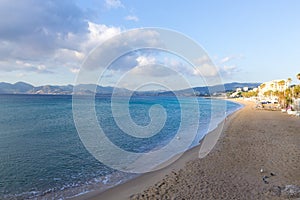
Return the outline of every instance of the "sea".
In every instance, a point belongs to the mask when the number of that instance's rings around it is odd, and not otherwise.
[[[65,199],[83,194],[93,190],[104,190],[132,179],[141,174],[126,172],[111,167],[97,159],[90,153],[83,143],[76,127],[72,108],[72,95],[19,95],[0,95],[0,199]],[[116,146],[130,152],[148,152],[166,145],[174,138],[181,125],[182,117],[182,111],[181,100],[187,105],[196,101],[199,111],[197,133],[190,136],[192,142],[188,148],[195,146],[208,132],[216,127],[225,117],[241,108],[240,104],[224,100],[195,97],[182,97],[180,101],[174,96],[132,96],[128,102],[128,98],[118,97],[117,106],[127,106],[131,120],[139,126],[146,126],[152,121],[149,111],[154,104],[163,107],[166,118],[162,128],[154,135],[148,138],[129,137],[119,128],[111,108],[112,101],[110,96],[95,96],[95,113],[99,124]]]

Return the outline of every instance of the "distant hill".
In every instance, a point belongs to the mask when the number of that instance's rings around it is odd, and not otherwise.
[[[12,84],[1,82],[0,85],[0,93],[5,94],[19,94],[26,93],[34,88],[35,87],[31,85],[24,82],[18,82],[14,84]]]
[[[27,83],[23,82],[18,82],[14,84],[7,83],[3,82],[0,82],[0,94],[41,94],[64,95],[72,95],[73,93],[74,86],[72,85],[59,86],[51,85],[38,86],[36,87]],[[90,84],[77,85],[75,93],[83,95],[93,94],[94,89],[96,86],[96,94],[103,95],[110,95],[114,92],[118,95],[128,95],[132,94],[138,96],[163,96],[174,95],[173,91],[153,91],[135,92],[122,88],[106,87]],[[250,88],[258,87],[261,83],[240,83],[234,82],[232,83],[227,83],[223,85],[208,86],[198,87],[193,88],[194,92],[195,93],[191,93],[191,90],[188,89],[176,91],[176,94],[186,96],[192,96],[196,95],[200,96],[204,96],[216,93],[231,91],[235,90],[237,88],[249,87]]]
[[[188,89],[176,91],[177,94],[185,96],[197,95],[200,96],[207,96],[211,95],[215,93],[222,93],[236,90],[236,88],[244,88],[242,87],[254,88],[258,87],[261,83],[243,83],[234,82],[230,83],[227,83],[223,85],[208,86],[198,87],[193,88],[194,92],[194,94],[191,94],[190,90]],[[160,95],[174,95],[173,92],[169,91],[164,92],[158,94]]]
[[[27,83],[22,82],[18,82],[14,84],[7,83],[3,82],[0,82],[0,94],[41,94],[62,95],[72,95],[73,93],[74,86],[72,85],[58,86],[54,85],[50,85],[38,86],[36,87]],[[81,84],[83,85],[78,85],[76,88],[76,94],[86,95],[91,94],[93,94],[94,89],[96,86],[96,94],[107,95],[111,95],[113,91],[114,92],[119,95],[124,95],[129,94],[132,92],[129,90],[121,88],[105,87],[100,86],[91,84]]]

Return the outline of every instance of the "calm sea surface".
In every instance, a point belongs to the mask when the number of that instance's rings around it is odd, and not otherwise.
[[[0,95],[0,199],[32,199],[65,198],[89,191],[98,187],[107,188],[125,181],[137,175],[117,171],[106,166],[94,158],[84,147],[77,132],[73,118],[72,109],[72,96],[23,95]],[[129,137],[117,126],[111,111],[111,101],[109,97],[95,97],[95,108],[98,121],[103,130],[114,144],[127,151],[136,152],[146,152],[150,150],[167,144],[175,136],[181,121],[180,105],[176,97],[131,97],[129,104],[129,109],[132,120],[138,125],[145,126],[150,123],[149,108],[155,104],[159,104],[165,108],[167,118],[164,126],[157,135],[150,138],[139,138]],[[225,101],[197,98],[199,105],[199,127],[198,132],[191,146],[196,145],[204,135],[224,118],[224,112],[216,112],[212,114],[211,105],[213,101],[216,109],[224,105]],[[227,115],[238,109],[242,106],[231,102],[225,102]],[[128,106],[121,96],[118,100],[119,105]],[[184,103],[188,104],[191,98],[185,98]]]

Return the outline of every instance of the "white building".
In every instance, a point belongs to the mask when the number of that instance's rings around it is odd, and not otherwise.
[[[268,91],[274,91],[272,92],[278,91],[282,92],[286,90],[289,86],[290,82],[288,80],[282,79],[278,79],[280,80],[273,80],[268,82],[262,83],[259,87],[259,93],[262,94],[263,94]]]
[[[236,88],[236,92],[239,93],[237,92],[242,92],[242,88]]]
[[[274,102],[278,102],[278,97],[274,95],[274,92],[278,91],[279,92],[283,92],[288,88],[290,84],[290,80],[286,79],[281,79],[277,80],[270,81],[263,83],[259,86],[258,87],[258,99],[266,101]],[[269,92],[267,91],[271,91],[271,93],[269,93],[269,96],[265,96],[265,92]]]
[[[247,92],[249,89],[248,87],[243,87],[243,91]]]

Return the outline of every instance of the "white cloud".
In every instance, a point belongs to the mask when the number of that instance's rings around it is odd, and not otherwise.
[[[74,63],[81,63],[83,60],[85,56],[86,55],[82,52],[76,50],[66,49],[58,49],[57,51],[56,49],[54,56],[53,55],[53,60],[57,63],[63,63],[67,64],[71,62]]]
[[[88,22],[88,29],[89,31],[87,35],[87,41],[84,41],[81,45],[81,49],[86,52],[88,52],[92,50],[94,48],[98,46],[98,45],[112,37],[121,33],[121,28],[119,27],[114,27],[112,26],[110,27],[103,24],[97,24],[92,22]]]
[[[88,70],[93,70],[101,68],[106,68],[109,63],[114,59],[116,60],[113,64],[114,70],[119,70],[123,71],[133,67],[132,64],[137,63],[137,57],[139,56],[135,49],[141,49],[151,47],[155,48],[157,46],[162,46],[161,41],[157,32],[156,31],[152,31],[140,29],[141,30],[133,30],[123,35],[115,37],[103,43],[99,47],[95,49],[91,55],[89,55],[89,59],[85,61],[85,68]],[[123,63],[117,60],[121,60],[130,64],[131,66],[127,66],[122,64]]]
[[[20,60],[16,60],[15,63],[18,65],[23,65],[25,67],[33,67],[34,65],[30,63],[24,62]]]
[[[197,69],[194,70],[193,73],[195,76],[214,77],[221,75],[219,76],[225,77],[234,75],[235,73],[239,71],[238,67],[235,65],[222,65],[225,63],[232,61],[232,60],[237,58],[241,58],[241,56],[227,56],[223,58],[216,61],[218,64],[216,65],[212,62],[208,56],[203,56],[199,58],[194,62],[197,64]]]
[[[121,29],[118,27],[109,27],[105,25],[88,22],[88,31],[83,35],[70,32],[64,35],[58,34],[57,35],[58,40],[64,40],[64,44],[55,45],[51,51],[40,51],[26,41],[20,43],[5,40],[0,36],[0,44],[4,44],[0,48],[0,52],[3,52],[0,57],[0,71],[22,71],[24,72],[29,71],[39,73],[52,73],[53,69],[59,67],[67,67],[71,72],[75,72],[71,68],[80,67],[84,59],[90,51],[104,41],[115,35],[120,33]],[[49,42],[54,42],[50,40]],[[11,51],[10,53],[6,51]]]
[[[151,56],[140,56],[136,59],[137,63],[137,67],[133,68],[131,73],[134,75],[137,75],[145,77],[164,77],[173,75],[175,73],[171,68],[166,65],[160,64],[160,63],[155,57]]]
[[[69,34],[82,36],[76,38],[77,40],[83,37],[87,32],[87,23],[83,11],[78,8],[74,1],[54,1],[50,0],[38,1],[22,1],[12,0],[10,1],[1,1],[0,8],[0,13],[4,16],[0,20],[0,43],[4,43],[9,45],[13,48],[6,48],[10,50],[9,55],[18,58],[31,59],[35,57],[47,55],[54,52],[58,48],[70,48],[70,44],[73,48],[77,48],[73,40],[71,44],[70,42]],[[10,11],[14,9],[14,13]]]
[[[223,60],[222,58],[220,62],[223,63],[225,63],[232,59],[232,57],[228,56],[226,57],[223,58]]]
[[[224,71],[230,71],[237,68],[235,67],[237,66],[228,66],[226,65],[223,67]]]
[[[204,55],[200,57],[195,60],[194,59],[194,63],[198,66],[202,66],[200,65],[211,63],[212,62],[210,58],[206,55]]]
[[[197,76],[211,77],[219,75],[218,74],[218,70],[215,66],[208,64],[204,64],[200,66],[198,66],[195,70],[194,68],[193,74]]]
[[[182,74],[183,75],[188,75],[186,76],[194,75],[193,72],[194,67],[187,63],[182,60],[174,58],[165,57],[163,63],[163,65],[167,66],[178,73]]]
[[[194,61],[195,65],[196,64],[195,68],[196,67],[193,71],[193,75],[198,76],[210,77],[214,77],[218,75],[218,69],[207,55],[203,55]]]
[[[20,71],[20,73],[25,72],[34,72],[38,73],[49,74],[54,73],[49,69],[48,69],[46,65],[39,63],[35,63],[33,62],[31,63],[20,60],[13,61],[9,60],[11,61],[4,62],[0,62],[0,69],[2,69],[2,71],[10,72],[15,71]],[[11,67],[12,66],[14,67]]]
[[[232,78],[236,73],[240,71],[240,69],[235,65],[237,64],[230,64],[229,66],[229,63],[233,63],[232,61],[234,60],[243,58],[243,55],[229,55],[231,56],[226,56],[221,59],[217,60],[219,73],[223,78],[228,78],[232,79]]]
[[[137,57],[132,56],[130,59],[136,59],[136,67],[131,66],[131,68],[126,68],[122,65],[124,68],[120,69],[126,71],[132,69],[133,74],[143,76],[169,77],[175,74],[180,74],[186,77],[194,76],[205,77],[214,77],[219,76],[220,68],[214,66],[212,62],[206,56],[200,57],[202,58],[197,59],[197,66],[193,66],[183,60],[179,58],[170,57],[166,56],[162,57],[162,55],[157,53],[155,55],[153,52],[153,55],[149,54],[140,55]]]
[[[241,55],[230,55],[232,56],[227,56],[221,59],[220,62],[222,64],[229,62],[235,59],[240,59],[244,57]]]
[[[6,17],[0,19],[0,71],[18,71],[25,72],[27,71],[39,73],[50,73],[59,66],[67,65],[72,60],[76,61],[82,59],[82,51],[80,48],[82,43],[87,40],[88,28],[88,24],[82,10],[72,1],[54,1],[50,0],[40,1],[21,1],[13,0],[7,1],[3,0],[0,5],[0,13]],[[70,52],[71,52],[75,52],[73,57]],[[11,12],[12,9],[16,12]]]
[[[75,74],[78,74],[80,70],[79,68],[71,68],[70,71]]]
[[[221,70],[223,73],[221,74],[230,75],[231,75],[239,71],[240,70],[236,67],[238,66],[232,65],[228,66],[226,65],[224,66],[223,66]]]
[[[110,9],[113,8],[117,8],[124,7],[124,6],[120,0],[106,0],[105,3],[106,7]]]
[[[157,78],[165,77],[174,75],[176,73],[169,68],[161,65],[155,64],[149,64],[147,65],[138,66],[133,69],[132,70],[132,75],[138,75],[143,77],[148,78],[152,77]]]
[[[14,74],[26,74],[26,72],[41,73],[48,73],[69,71],[74,74],[78,73],[83,60],[87,57],[89,52],[100,44],[104,44],[104,42],[122,32],[121,27],[110,26],[89,21],[84,11],[79,8],[74,1],[55,1],[51,0],[37,1],[30,1],[20,2],[16,0],[2,0],[0,6],[0,13],[8,18],[0,18],[0,71],[9,72],[17,72]],[[136,54],[124,55],[107,73],[111,76],[115,76],[115,72],[125,72],[137,66],[141,67],[133,70],[136,74],[149,76],[166,77],[173,73],[160,64],[188,76],[215,76],[218,69],[213,68],[208,57],[206,56],[199,57],[196,62],[200,72],[185,63],[175,59],[169,59],[165,60],[157,55],[149,53],[142,53]],[[101,53],[104,57],[112,54],[116,55],[123,50],[130,47],[161,47],[162,45],[159,34],[157,31],[141,30],[142,31],[131,32],[125,37],[118,40],[112,40],[105,44],[108,46],[113,44],[115,48],[104,49]],[[120,0],[106,0],[105,3],[109,9],[125,7]],[[225,66],[219,69],[224,74],[234,73],[237,69],[232,66]],[[125,20],[137,21],[140,19],[136,16],[131,14],[125,17]],[[229,58],[224,58],[224,62],[229,60]],[[12,14],[11,10],[16,10]],[[65,68],[61,70],[58,68]]]
[[[139,66],[146,65],[155,64],[156,62],[156,61],[155,57],[150,57],[142,56],[138,56],[140,57],[136,58],[136,62],[137,61]]]
[[[139,18],[137,16],[133,15],[129,15],[125,17],[125,20],[130,21],[135,21],[135,22],[139,21]]]
[[[42,64],[38,65],[37,64],[37,68],[39,71],[43,71],[46,70],[46,66]]]

